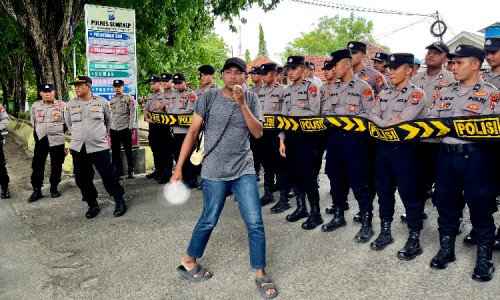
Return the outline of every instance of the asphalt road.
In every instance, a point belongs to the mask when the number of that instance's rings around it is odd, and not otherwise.
[[[202,210],[202,193],[194,189],[188,202],[179,206],[168,206],[163,199],[162,186],[143,177],[132,180],[123,180],[129,212],[119,219],[112,216],[114,204],[100,182],[96,182],[102,212],[93,220],[85,219],[86,206],[72,178],[66,175],[60,187],[63,196],[54,200],[47,196],[34,203],[26,203],[31,191],[29,182],[30,160],[20,146],[10,138],[5,148],[11,182],[12,200],[0,200],[0,299],[261,299],[254,282],[254,272],[249,266],[248,243],[245,229],[235,201],[228,199],[218,225],[213,233],[204,257],[199,262],[214,273],[212,279],[203,283],[192,283],[180,278],[176,269],[188,243],[193,228]],[[396,254],[403,246],[407,237],[407,226],[399,221],[399,214],[403,212],[403,206],[398,201],[393,229],[394,243],[381,252],[372,251],[368,244],[358,244],[353,241],[360,225],[351,221],[358,207],[351,196],[351,209],[345,213],[349,226],[332,233],[324,233],[318,228],[310,232],[300,229],[301,222],[291,224],[285,221],[285,215],[291,211],[276,215],[269,214],[269,205],[263,209],[267,240],[267,271],[279,288],[280,299],[498,299],[500,292],[500,275],[496,274],[492,281],[478,284],[471,277],[475,262],[476,249],[463,245],[460,235],[457,240],[457,260],[442,271],[431,270],[428,263],[438,250],[437,213],[429,201],[426,207],[429,217],[420,236],[424,253],[411,262],[397,260]],[[322,174],[320,192],[322,210],[330,203],[326,177]],[[496,266],[500,266],[500,253],[496,252],[493,259]],[[379,230],[378,213],[373,220],[377,235]],[[323,213],[326,222],[332,217]],[[48,184],[42,191],[48,195]],[[471,230],[468,222],[466,231]]]

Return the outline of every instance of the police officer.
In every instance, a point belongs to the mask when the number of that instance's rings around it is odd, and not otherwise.
[[[196,93],[187,87],[187,81],[184,74],[180,73],[176,73],[173,77],[173,81],[176,92],[175,93],[176,97],[169,105],[168,113],[175,114],[193,114],[193,107],[197,98]],[[182,145],[185,137],[188,131],[188,127],[172,126],[173,133],[172,144],[172,150],[174,161],[177,163]],[[188,159],[183,166],[183,171],[184,179],[190,188],[196,188],[198,184],[196,179],[197,173],[197,167],[192,164]]]
[[[295,222],[303,218],[309,217],[302,225],[302,229],[311,230],[324,223],[321,215],[319,201],[320,200],[318,187],[315,174],[316,140],[314,134],[308,133],[301,133],[287,132],[280,134],[280,154],[284,157],[286,157],[289,177],[297,200],[297,209],[291,214],[286,217],[286,221]],[[320,112],[320,108],[319,87],[304,79],[305,65],[305,56],[289,56],[287,60],[288,75],[293,84],[284,90],[284,100],[282,108],[282,115],[287,116],[317,116]],[[311,209],[309,214],[305,205],[305,193],[307,195]]]
[[[420,59],[416,58],[414,60],[414,64],[412,72],[411,77],[415,76],[418,72],[422,63]]]
[[[51,161],[50,190],[51,197],[54,198],[61,196],[57,187],[61,180],[62,166],[65,156],[65,134],[66,128],[64,116],[64,111],[66,107],[66,103],[60,100],[55,100],[55,84],[45,84],[41,86],[40,95],[43,99],[34,103],[31,110],[31,122],[34,129],[35,148],[32,164],[32,171],[31,182],[33,189],[33,194],[29,197],[28,202],[34,202],[43,197],[41,190],[44,177],[44,171],[46,159],[49,153]]]
[[[491,281],[494,270],[492,255],[495,238],[495,230],[493,214],[497,209],[495,204],[496,186],[494,181],[491,149],[486,144],[466,141],[451,137],[444,137],[437,158],[436,181],[436,188],[433,197],[433,201],[437,208],[439,214],[438,223],[438,229],[440,236],[440,249],[430,263],[431,268],[442,269],[446,268],[448,263],[455,261],[455,239],[458,232],[460,215],[465,201],[469,208],[471,222],[477,239],[477,259],[472,278],[478,281]],[[485,51],[476,47],[462,44],[455,48],[453,73],[457,82],[442,90],[429,114],[430,118],[445,118],[452,117],[489,115],[500,112],[498,104],[500,97],[499,90],[479,78],[480,69],[485,57]]]
[[[7,199],[11,197],[10,192],[8,186],[9,182],[9,178],[5,164],[6,166],[5,156],[3,150],[3,142],[4,136],[0,134],[0,183],[1,191],[0,195],[1,199]],[[5,131],[7,127],[9,122],[9,118],[8,114],[2,105],[0,105],[0,132]]]
[[[107,136],[111,122],[110,115],[110,106],[107,100],[91,93],[92,81],[90,77],[84,76],[79,76],[70,84],[74,85],[77,97],[70,100],[67,104],[67,108],[64,114],[66,125],[71,132],[71,139],[70,148],[73,160],[74,168],[75,182],[80,189],[83,197],[82,200],[87,202],[89,207],[85,217],[89,219],[96,217],[100,210],[97,201],[98,193],[93,183],[94,171],[93,165],[101,177],[105,190],[114,198],[115,204],[114,216],[119,217],[125,214],[127,207],[123,198],[124,192],[123,188],[120,184],[117,176],[114,172],[110,157]]]
[[[162,74],[161,73],[160,78],[162,92],[168,94],[168,93],[172,93],[174,92],[173,88],[173,84],[172,82],[173,78],[173,74],[166,72]]]
[[[260,181],[260,171],[262,163],[262,155],[263,157],[262,148],[262,139],[257,139],[252,136],[250,138],[250,146],[253,154],[254,160],[254,166],[256,171],[257,181]],[[249,88],[249,92],[250,91],[254,93],[258,96],[261,89],[265,87],[265,85],[262,79],[262,75],[261,73],[260,66],[254,66],[249,73],[252,81],[255,84]],[[269,204],[270,202],[264,203],[262,204]],[[262,103],[260,100],[261,106],[262,108]]]
[[[397,253],[398,258],[404,260],[410,260],[423,253],[419,241],[419,237],[422,226],[422,210],[421,199],[418,194],[419,188],[419,172],[417,150],[415,143],[409,142],[403,143],[381,142],[378,146],[376,161],[376,189],[379,201],[379,208],[381,223],[381,231],[376,240],[371,243],[371,249],[379,251],[394,241],[391,234],[391,224],[394,212],[396,186],[406,211],[409,236],[404,248]],[[414,55],[407,53],[395,53],[390,55],[388,66],[390,68],[391,80],[394,87],[381,92],[378,99],[373,107],[369,118],[379,127],[388,127],[406,121],[415,119],[425,108],[425,95],[423,91],[411,83],[410,76],[413,67]]]
[[[266,130],[263,135],[261,144],[263,152],[262,160],[262,164],[264,168],[264,194],[260,199],[262,206],[275,201],[273,194],[274,174],[279,178],[278,182],[280,193],[279,201],[271,208],[271,213],[281,213],[291,207],[288,198],[288,183],[285,176],[285,159],[279,155],[279,144],[278,131],[270,130]],[[258,99],[261,104],[264,115],[277,115],[281,114],[282,107],[283,103],[284,87],[280,84],[276,82],[277,68],[277,64],[273,63],[261,64],[260,72],[262,76],[265,86],[259,90]]]
[[[344,206],[347,201],[350,185],[358,202],[362,223],[361,228],[355,237],[356,242],[361,243],[368,242],[373,235],[372,219],[373,201],[368,184],[368,158],[363,137],[356,133],[334,130],[329,133],[327,145],[326,172],[330,180],[331,192],[333,201],[334,217],[331,222],[322,226],[322,231],[329,232],[346,225],[344,214]],[[373,91],[369,84],[354,75],[352,67],[352,55],[348,49],[333,51],[331,62],[335,76],[339,81],[334,84],[332,95],[322,106],[322,115],[349,115],[367,118],[375,100]]]
[[[163,93],[161,91],[161,77],[157,76],[150,76],[150,87],[154,93],[148,95],[145,110],[144,118],[149,124],[149,144],[153,153],[155,171],[147,175],[146,178],[153,178],[161,184],[168,182],[169,179],[172,173],[173,162],[172,158],[171,141],[172,140],[171,129],[169,125],[153,123],[153,120],[148,117],[147,112],[160,113],[166,113],[169,107],[170,102],[175,99],[174,91],[171,87],[171,79],[166,78],[167,82],[166,86],[170,88],[165,89]]]
[[[203,65],[198,68],[199,74],[199,78],[201,86],[195,90],[196,95],[198,96],[205,91],[209,89],[218,89],[218,88],[214,81],[215,74],[215,70],[213,66],[209,65]]]
[[[262,75],[260,72],[260,66],[254,66],[249,73],[251,79],[254,84],[255,85],[250,88],[250,91],[256,94],[258,94],[258,92],[261,88],[265,86],[263,81],[262,79]]]
[[[113,80],[113,87],[116,95],[110,99],[111,113],[110,140],[111,140],[112,159],[113,165],[119,177],[123,174],[121,159],[120,154],[122,144],[126,155],[128,170],[128,179],[134,179],[134,157],[132,149],[132,141],[133,129],[136,118],[136,104],[134,100],[130,95],[123,93],[124,89],[124,80]]]
[[[390,76],[388,68],[385,67],[389,59],[389,58],[388,54],[381,52],[377,52],[373,58],[371,59],[373,62],[373,68],[381,73],[384,77],[386,81],[387,85],[391,84],[390,83]]]
[[[412,77],[411,82],[418,87],[424,90],[426,98],[425,108],[417,118],[424,118],[432,104],[436,96],[438,96],[441,89],[455,82],[454,75],[444,69],[444,64],[446,61],[446,57],[449,52],[449,48],[445,43],[437,41],[426,47],[427,51],[425,58],[426,70]],[[421,141],[417,143],[420,163],[421,179],[421,189],[420,194],[422,198],[422,203],[425,204],[425,202],[431,195],[432,188],[435,181],[435,170],[436,158],[439,148],[439,144],[428,141]],[[427,219],[427,214],[423,213],[423,218]],[[402,214],[401,219],[405,220],[406,216]]]

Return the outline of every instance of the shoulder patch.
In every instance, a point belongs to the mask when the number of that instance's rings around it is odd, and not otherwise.
[[[418,105],[420,103],[422,96],[423,98],[423,93],[421,92],[414,92],[413,94],[412,92],[411,99],[411,105]]]
[[[491,94],[490,109],[492,109],[493,110],[496,106],[500,100],[500,93],[498,93],[492,94],[494,93]]]
[[[362,92],[365,97],[366,101],[371,102],[373,99],[374,101],[373,90],[370,88],[365,89],[363,92]]]
[[[380,75],[379,74],[376,78],[377,85],[380,87],[382,87],[384,84],[383,77]]]
[[[309,88],[309,92],[310,92],[312,97],[316,97],[317,95],[317,87],[315,86],[313,86]]]
[[[434,98],[434,100],[436,100],[440,97],[441,93],[441,92],[442,91],[438,90],[435,95]]]
[[[196,95],[195,94],[191,94],[190,97],[190,101],[193,102],[196,100]]]

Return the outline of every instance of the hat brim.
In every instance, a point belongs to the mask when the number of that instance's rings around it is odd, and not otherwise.
[[[406,63],[404,62],[390,62],[386,64],[385,63],[384,68],[390,68],[394,69],[399,67],[404,64]],[[409,63],[408,61],[408,64],[413,64],[413,62]]]
[[[236,67],[241,71],[247,73],[247,72],[243,67],[238,64],[234,63],[228,63],[223,66],[223,71],[228,69],[232,67]]]
[[[294,68],[300,66],[304,66],[305,68],[305,64],[289,63],[287,63],[286,67],[290,68]]]
[[[371,60],[376,61],[383,62],[386,60],[379,58],[372,58]]]
[[[87,83],[87,81],[83,80],[76,80],[74,81],[69,83],[69,85],[81,84],[82,83]],[[90,84],[89,82],[88,84]]]
[[[484,51],[495,52],[499,50],[500,50],[500,47],[489,46],[485,46],[483,49]]]
[[[51,92],[55,90],[53,89],[43,89],[40,91],[45,92]]]
[[[173,83],[176,84],[180,84],[186,81],[187,80],[173,80]]]
[[[113,84],[113,87],[122,87],[125,85],[123,84]]]
[[[442,53],[449,53],[449,52],[437,46],[431,45],[433,46],[428,46],[424,49],[435,49],[441,52]]]

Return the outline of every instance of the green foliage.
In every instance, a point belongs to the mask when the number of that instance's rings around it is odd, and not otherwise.
[[[264,35],[263,29],[261,24],[259,22],[259,39],[258,52],[257,56],[262,56],[267,58],[268,56],[267,45],[265,40]]]
[[[246,50],[245,53],[245,61],[247,64],[251,62],[251,59],[250,52],[247,48]]]
[[[368,40],[374,42],[372,34],[373,28],[373,21],[368,21],[362,17],[356,17],[352,12],[348,18],[341,18],[337,15],[331,18],[327,17],[320,18],[318,23],[314,29],[308,33],[301,33],[301,36],[288,44],[283,55],[285,58],[291,55],[297,54],[308,55],[317,55],[319,56],[328,55],[335,50],[344,49],[349,41],[358,40]]]

